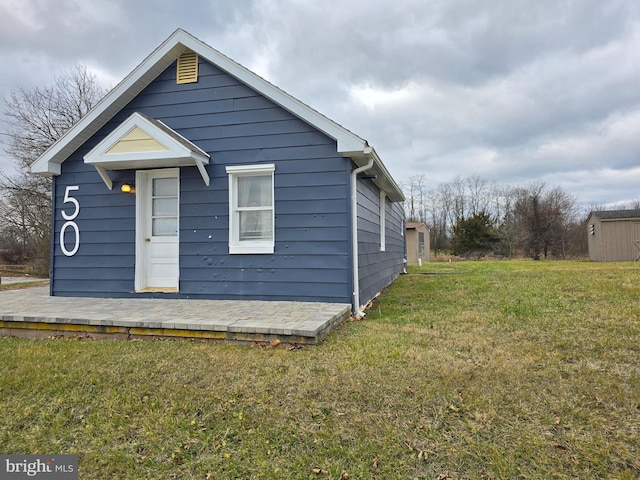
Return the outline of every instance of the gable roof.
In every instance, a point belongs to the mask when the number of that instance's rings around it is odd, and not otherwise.
[[[407,223],[406,224],[406,229],[417,229],[422,226],[425,226],[426,229],[426,224],[422,222],[409,222]]]
[[[206,185],[209,186],[209,177],[203,166],[209,163],[210,156],[204,151],[160,121],[149,117],[139,112],[134,112],[84,156],[84,162],[94,166],[110,190],[112,186],[112,182],[105,169],[116,170],[128,169],[190,166],[195,165],[199,170]]]
[[[34,162],[29,169],[33,173],[44,175],[59,175],[61,171],[60,165],[75,151],[133,99],[161,73],[189,49],[307,123],[337,141],[337,153],[344,157],[349,157],[359,166],[366,165],[370,159],[374,158],[374,166],[367,172],[376,175],[375,183],[384,190],[392,201],[403,201],[404,197],[400,188],[393,179],[373,148],[369,146],[368,142],[310,107],[183,30],[179,28],[115,87],[89,112]]]
[[[593,215],[601,220],[614,219],[640,218],[640,209],[628,209],[626,210],[598,211],[592,211],[590,215]]]

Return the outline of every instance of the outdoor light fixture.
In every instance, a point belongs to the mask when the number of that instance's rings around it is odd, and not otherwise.
[[[131,184],[125,183],[121,186],[121,191],[125,193],[135,193],[135,186]]]

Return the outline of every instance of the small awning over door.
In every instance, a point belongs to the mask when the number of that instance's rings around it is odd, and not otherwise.
[[[116,128],[84,157],[84,163],[94,166],[109,189],[113,187],[112,181],[108,174],[107,170],[141,169],[192,166],[197,167],[206,185],[209,186],[209,177],[203,165],[208,165],[210,156],[204,151],[160,121],[139,113],[135,112]]]

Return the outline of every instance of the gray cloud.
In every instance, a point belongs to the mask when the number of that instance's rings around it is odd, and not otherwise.
[[[50,2],[42,0],[4,0],[0,5],[0,61],[12,66],[0,80],[0,95],[5,96],[20,85],[45,85],[57,70],[84,62],[111,87],[179,26],[370,141],[399,182],[423,172],[434,187],[459,175],[479,175],[500,183],[526,183],[539,180],[565,188],[585,204],[622,202],[640,197],[637,186],[640,181],[640,98],[637,85],[640,74],[640,6],[635,0],[512,0],[457,0],[426,2],[419,0],[369,0],[306,2],[300,0],[208,1],[97,0]],[[0,168],[6,168],[7,161],[0,156]]]

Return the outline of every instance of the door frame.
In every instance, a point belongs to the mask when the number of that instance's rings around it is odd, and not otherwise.
[[[134,287],[136,292],[142,293],[149,290],[147,279],[148,265],[147,258],[146,237],[145,233],[150,221],[148,217],[151,206],[149,203],[149,194],[151,187],[150,179],[157,176],[177,177],[178,185],[178,231],[180,223],[180,168],[162,168],[164,169],[142,170],[136,170],[136,209],[135,230],[135,270]],[[176,282],[176,288],[166,288],[167,292],[176,293],[179,291],[179,249],[180,237],[178,234],[178,246]],[[153,289],[161,292],[164,289]]]

